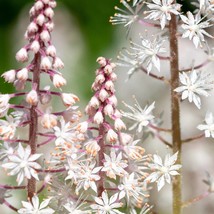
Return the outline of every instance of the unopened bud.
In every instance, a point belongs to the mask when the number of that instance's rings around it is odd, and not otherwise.
[[[95,81],[97,83],[102,84],[105,80],[105,78],[103,74],[100,74],[96,76]]]
[[[37,93],[34,89],[32,90],[27,94],[26,99],[27,103],[29,103],[31,105],[37,105],[38,101],[38,94]]]
[[[45,15],[51,19],[53,18],[54,14],[54,12],[52,8],[48,7],[44,12]]]
[[[95,108],[98,108],[100,104],[100,103],[96,96],[93,96],[90,101],[89,103],[90,105],[91,106]]]
[[[113,71],[110,75],[110,79],[113,81],[116,81],[117,80],[117,76]]]
[[[50,129],[57,125],[57,116],[56,116],[52,114],[46,113],[42,116],[41,120],[41,124],[44,128],[49,129]]]
[[[103,57],[99,57],[98,56],[97,61],[102,67],[106,66],[107,63],[105,58]]]
[[[111,66],[110,65],[106,65],[104,69],[104,71],[107,75],[108,74],[112,73],[113,70]]]
[[[24,62],[28,60],[28,54],[26,49],[25,48],[21,48],[16,54],[16,60],[19,62]]]
[[[109,80],[105,83],[105,87],[106,89],[112,91],[110,92],[114,92],[115,91],[113,82],[110,80]]]
[[[61,95],[63,103],[64,103],[64,105],[68,107],[74,104],[78,101],[79,101],[79,98],[75,95],[71,93],[62,93]]]
[[[103,119],[104,119],[102,114],[99,110],[94,116],[93,120],[94,120],[95,123],[99,125],[99,124],[103,123]]]
[[[126,129],[126,126],[123,121],[119,118],[118,117],[115,121],[114,126],[117,131],[121,131],[122,129]]]
[[[33,41],[30,47],[30,48],[35,54],[38,53],[39,49],[40,49],[40,45],[38,41],[36,40],[34,41]]]
[[[28,69],[26,68],[21,69],[19,72],[18,70],[17,77],[19,80],[26,81],[28,78]]]
[[[113,106],[117,106],[117,99],[115,95],[112,95],[112,96],[108,98],[108,100]]]
[[[42,1],[38,1],[34,4],[35,10],[39,10],[43,9],[44,5]]]
[[[28,29],[28,33],[32,34],[30,33],[36,33],[38,31],[38,27],[36,23],[35,22],[31,22],[30,25],[29,24],[27,31]]]
[[[46,26],[46,27],[49,31],[49,32],[53,31],[54,25],[54,23],[50,21],[48,22],[47,22],[45,26]]]
[[[114,110],[111,104],[107,104],[104,108],[104,113],[110,117],[114,114]]]
[[[101,89],[100,93],[99,94],[99,99],[103,102],[107,99],[109,95],[107,91],[105,89]]]
[[[51,1],[50,3],[49,1],[49,6],[53,8],[55,8],[57,4],[56,1]]]
[[[77,130],[82,133],[85,133],[87,131],[88,127],[88,123],[86,120],[85,122],[79,123],[77,126]]]
[[[113,129],[109,129],[106,136],[106,140],[111,143],[115,143],[117,141],[118,137],[117,133],[116,132],[115,133]]]
[[[16,75],[16,71],[14,70],[10,70],[5,72],[0,76],[4,78],[6,82],[11,83],[13,83],[15,80]]]
[[[49,45],[51,46],[48,46],[46,50],[46,54],[53,57],[56,57],[56,49],[53,45]]]
[[[37,24],[41,26],[45,23],[45,16],[43,14],[39,14],[37,18],[36,19]]]
[[[52,65],[51,62],[48,57],[42,57],[41,61],[40,68],[46,70],[51,69]]]
[[[54,74],[53,79],[53,85],[57,88],[59,88],[65,85],[66,85],[66,81],[62,76],[58,74]]]
[[[53,67],[55,69],[60,69],[64,68],[64,64],[60,58],[56,57],[54,60]]]
[[[41,40],[44,42],[49,42],[50,40],[50,35],[48,31],[47,30],[43,30],[41,34],[40,35]]]

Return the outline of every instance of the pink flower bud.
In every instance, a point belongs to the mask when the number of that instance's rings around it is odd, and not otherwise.
[[[64,105],[68,107],[74,104],[78,101],[79,101],[79,98],[75,95],[71,93],[62,93],[61,95],[63,103],[64,103]]]
[[[38,53],[39,49],[40,49],[40,45],[38,41],[36,40],[34,41],[33,41],[30,47],[30,48],[35,54]]]
[[[117,131],[121,131],[122,129],[126,129],[126,126],[123,121],[119,118],[118,117],[115,121],[114,126]]]
[[[39,14],[37,18],[36,19],[37,24],[41,26],[45,23],[45,16],[43,14]]]
[[[122,116],[119,110],[116,109],[114,113],[114,116],[117,118],[121,118]]]
[[[29,25],[27,30],[29,34],[34,33],[36,33],[38,31],[38,27],[35,22],[31,22],[30,25]]]
[[[50,0],[42,0],[44,4],[49,4]]]
[[[14,70],[10,70],[5,72],[0,76],[4,78],[6,82],[11,83],[13,83],[15,80],[16,75],[16,71]]]
[[[114,113],[114,110],[111,104],[107,104],[104,108],[104,112],[106,116],[107,114],[110,118]]]
[[[52,114],[46,113],[42,116],[41,120],[41,124],[43,128],[50,129],[57,125],[57,116],[56,116]]]
[[[113,105],[113,106],[117,106],[117,99],[115,95],[112,95],[112,96],[108,98],[109,103]]]
[[[106,66],[107,63],[105,58],[103,57],[99,57],[98,56],[97,61],[102,67]]]
[[[100,93],[99,94],[99,99],[103,102],[107,99],[109,95],[107,91],[105,89],[101,89]]]
[[[54,1],[50,1],[52,2],[49,2],[49,6],[53,8],[55,8],[57,5],[58,4]]]
[[[49,42],[50,40],[50,35],[48,31],[47,30],[43,30],[41,34],[40,35],[41,40],[44,42]]]
[[[110,91],[113,92],[115,92],[114,85],[112,81],[108,80],[105,84],[105,88]]]
[[[106,136],[106,140],[111,143],[115,143],[117,141],[118,137],[117,133],[112,129],[109,129]]]
[[[88,127],[88,122],[86,121],[78,124],[76,129],[80,132],[83,133],[85,133],[87,131]]]
[[[25,87],[26,81],[19,80],[15,80],[14,83],[14,85],[17,91],[20,91],[24,89]]]
[[[99,150],[100,150],[100,146],[98,145],[97,141],[93,140],[85,143],[85,148],[87,153],[93,156],[96,156]]]
[[[99,110],[94,116],[93,120],[94,120],[95,123],[99,125],[99,124],[103,123],[103,119],[104,119],[102,114]]]
[[[113,70],[116,66],[116,64],[115,63],[110,63],[110,65],[112,68]]]
[[[29,13],[32,18],[33,15],[34,17],[36,13],[34,5],[30,10]]]
[[[53,31],[54,25],[54,23],[50,21],[48,22],[47,22],[45,26],[46,26],[46,27],[49,31],[49,32]]]
[[[113,70],[111,66],[110,65],[106,65],[104,69],[104,72],[107,74],[111,74]]]
[[[28,78],[28,69],[26,68],[21,69],[19,72],[18,70],[17,77],[19,80],[26,81]]]
[[[54,14],[54,12],[52,8],[48,7],[44,12],[45,15],[51,19],[53,18]]]
[[[42,69],[47,70],[51,69],[52,65],[51,62],[48,57],[42,57],[40,67]]]
[[[56,57],[56,49],[53,45],[49,45],[51,46],[48,46],[46,50],[46,54],[53,57]]]
[[[44,5],[42,1],[38,1],[34,4],[35,10],[38,10],[36,11],[43,9]]]
[[[29,103],[31,105],[37,105],[38,101],[38,94],[37,93],[34,89],[32,90],[27,94],[26,99],[27,103]]]
[[[11,97],[7,94],[0,94],[0,107],[1,109],[7,107],[8,107],[9,102],[10,98]]]
[[[60,58],[56,57],[54,60],[53,67],[55,69],[60,69],[64,68],[64,64]]]
[[[117,76],[113,71],[110,75],[110,79],[113,81],[116,81],[117,80]]]
[[[105,78],[103,74],[100,74],[96,76],[95,81],[97,83],[102,84],[105,80]]]
[[[53,85],[57,88],[59,88],[65,85],[66,85],[66,81],[62,76],[58,74],[54,74],[53,79]]]
[[[21,48],[16,54],[16,60],[19,62],[24,62],[28,60],[28,54],[26,49],[25,48]]]
[[[133,140],[132,136],[126,133],[121,133],[120,136],[121,141],[124,146],[128,144]]]
[[[100,104],[100,103],[96,96],[93,96],[90,101],[89,104],[91,106],[95,108],[98,108]]]

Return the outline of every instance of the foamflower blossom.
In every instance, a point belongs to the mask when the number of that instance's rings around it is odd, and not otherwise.
[[[118,197],[118,193],[115,194],[109,198],[109,197],[106,191],[103,191],[101,197],[94,197],[96,204],[92,204],[91,207],[92,208],[94,213],[105,214],[123,214],[123,212],[121,212],[116,208],[120,208],[122,205],[122,203],[117,202]]]
[[[24,149],[21,143],[18,146],[17,153],[13,153],[15,154],[13,155],[8,156],[9,161],[6,163],[2,164],[2,167],[6,169],[10,169],[11,171],[7,174],[11,176],[18,174],[17,175],[17,181],[19,186],[23,181],[25,176],[27,179],[31,179],[33,177],[37,180],[39,180],[36,170],[41,168],[41,166],[36,162],[35,161],[43,154],[35,154],[31,155],[31,151],[30,146],[28,146],[25,148]]]
[[[81,208],[83,204],[84,206],[84,202],[79,203],[81,202],[79,201],[75,202],[71,200],[69,200],[64,206],[64,207],[66,210],[67,212],[68,210],[68,214],[88,214],[92,213],[88,210],[82,210]]]
[[[205,124],[201,124],[197,126],[198,129],[202,131],[204,131],[205,135],[205,137],[209,138],[210,137],[214,138],[214,118],[212,113],[211,112],[207,112],[205,118]]]
[[[192,70],[192,71],[188,73],[184,72],[179,74],[180,83],[183,84],[174,90],[177,91],[175,92],[182,93],[181,98],[182,100],[187,99],[188,99],[188,101],[192,103],[193,102],[200,110],[201,105],[201,101],[200,96],[204,96],[207,97],[210,95],[207,91],[211,90],[211,84],[210,80],[208,80],[209,75],[203,75],[203,73],[201,72],[197,72],[196,70]]]
[[[162,29],[164,29],[166,22],[171,20],[171,13],[177,15],[179,15],[179,12],[181,5],[176,3],[174,5],[174,0],[152,0],[153,3],[148,3],[147,5],[150,10],[145,12],[150,14],[144,18],[146,18],[156,20],[160,20],[160,24]]]
[[[125,103],[124,103],[126,107],[127,107],[132,111],[130,112],[122,112],[123,116],[136,122],[129,128],[129,130],[133,130],[133,129],[137,128],[137,132],[142,132],[144,126],[145,128],[153,118],[154,120],[154,116],[151,113],[152,111],[155,107],[155,102],[153,102],[150,106],[146,105],[143,110],[137,101],[136,99],[135,101],[135,105],[134,105],[136,108],[133,107]]]
[[[152,39],[148,39],[144,37],[141,34],[140,38],[141,40],[141,44],[139,44],[131,42],[131,48],[134,52],[130,54],[133,55],[134,55],[136,59],[141,65],[145,65],[148,73],[155,67],[159,72],[160,70],[160,63],[159,54],[165,53],[166,51],[164,47],[163,46],[164,41],[165,43],[165,39],[158,37],[152,37]]]
[[[179,164],[175,164],[175,163],[177,159],[178,152],[177,151],[174,155],[170,156],[170,154],[167,154],[165,157],[164,163],[161,158],[161,157],[155,154],[154,156],[153,154],[153,163],[149,164],[149,167],[155,171],[151,173],[146,179],[148,181],[153,182],[157,182],[157,187],[159,192],[165,184],[165,181],[170,184],[171,182],[171,177],[180,174],[177,172],[182,166]]]
[[[52,214],[56,212],[51,208],[48,207],[48,206],[50,202],[51,198],[47,199],[46,198],[43,202],[42,201],[40,205],[39,200],[38,195],[37,197],[36,195],[32,197],[32,204],[29,200],[29,202],[22,201],[23,208],[19,209],[18,212],[18,213],[23,214]]]
[[[181,25],[181,27],[184,31],[182,35],[183,38],[188,38],[193,41],[193,45],[194,44],[196,48],[203,42],[205,42],[204,35],[209,37],[212,38],[213,38],[210,34],[205,31],[204,29],[209,27],[213,25],[209,23],[209,20],[202,20],[205,18],[201,18],[201,17],[200,13],[198,13],[194,16],[191,12],[187,12],[187,16],[182,15],[180,16],[184,24]]]

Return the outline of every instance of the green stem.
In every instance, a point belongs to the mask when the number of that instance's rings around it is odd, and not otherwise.
[[[170,62],[171,78],[171,110],[172,132],[172,139],[173,143],[172,148],[174,153],[178,151],[178,157],[176,165],[177,164],[181,164],[181,149],[182,145],[180,129],[180,115],[179,117],[180,111],[179,98],[174,90],[176,88],[179,86],[179,70],[178,49],[178,43],[176,35],[177,35],[177,20],[176,15],[172,14],[171,15],[172,17],[169,23],[170,45],[170,54],[171,58]],[[173,181],[173,214],[180,214],[181,212],[182,205],[181,180],[181,175],[177,175]]]

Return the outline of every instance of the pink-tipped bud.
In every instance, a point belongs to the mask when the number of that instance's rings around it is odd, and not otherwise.
[[[48,57],[42,57],[40,67],[42,69],[47,70],[51,69],[52,65],[51,62]]]
[[[119,110],[115,109],[114,116],[117,118],[121,118],[122,116],[122,115]]]
[[[117,80],[117,76],[113,71],[110,75],[110,79],[113,81],[116,81]]]
[[[16,80],[14,81],[14,85],[17,91],[20,91],[24,89],[25,87],[26,81]]]
[[[102,84],[105,80],[105,78],[103,74],[100,74],[96,76],[95,81],[97,83]]]
[[[90,101],[89,104],[91,107],[98,108],[100,105],[100,103],[96,96],[93,96]]]
[[[115,143],[117,141],[118,137],[117,133],[112,129],[109,129],[106,136],[106,140],[111,143]]]
[[[57,124],[57,116],[56,116],[52,114],[46,113],[42,116],[41,120],[41,124],[43,128],[50,129],[56,126]]]
[[[105,89],[101,89],[99,95],[99,99],[103,102],[107,99],[109,95],[107,91]]]
[[[133,141],[133,140],[132,136],[126,133],[121,133],[120,135],[120,139],[123,145],[127,145],[128,144],[132,141]]]
[[[106,65],[104,69],[104,72],[107,74],[111,74],[113,70],[111,66],[110,65]]]
[[[17,77],[19,80],[26,81],[28,78],[28,69],[26,68],[21,69],[19,72],[18,70]]]
[[[113,106],[117,106],[117,99],[115,95],[112,95],[112,96],[108,98],[109,103],[113,105]]]
[[[104,108],[104,112],[106,116],[107,114],[110,118],[114,113],[114,110],[111,104],[107,104]]]
[[[39,101],[37,92],[33,89],[34,90],[32,90],[27,94],[26,99],[27,103],[29,103],[31,105],[37,105],[38,101]]]
[[[50,0],[42,0],[44,4],[49,4]]]
[[[38,27],[36,23],[35,22],[31,22],[28,27],[28,29],[27,29],[29,34],[34,33],[36,33],[38,31]]]
[[[53,45],[49,45],[51,46],[48,46],[46,50],[46,54],[53,57],[56,57],[56,49]]]
[[[51,1],[50,3],[49,1],[49,6],[53,8],[55,8],[57,5],[56,1]]]
[[[36,13],[34,5],[30,10],[30,12],[29,10],[30,17],[35,16]]]
[[[45,15],[51,19],[53,18],[54,14],[54,12],[52,8],[48,7],[44,12]]]
[[[44,5],[42,1],[37,1],[34,5],[35,10],[38,10],[36,11],[43,9]]]
[[[47,30],[43,30],[41,34],[40,35],[41,40],[44,42],[49,42],[50,40],[50,35],[48,31]]]
[[[119,118],[118,117],[115,121],[114,126],[117,131],[121,131],[122,129],[126,129],[126,126],[123,121]]]
[[[79,102],[79,98],[75,95],[71,93],[62,93],[61,96],[63,102],[65,106],[69,107],[76,103],[78,100]]]
[[[85,133],[87,131],[88,127],[88,122],[86,121],[78,124],[76,129],[80,132],[83,133]]]
[[[30,47],[30,51],[31,49],[35,54],[38,53],[39,49],[40,49],[40,45],[38,41],[36,40],[34,41],[33,41]]]
[[[102,67],[106,66],[107,62],[105,58],[103,57],[99,57],[98,56],[97,61]]]
[[[50,31],[48,32],[52,32],[54,28],[54,23],[50,21],[48,22],[47,22],[45,26],[46,26],[46,28]]]
[[[64,68],[64,64],[60,58],[58,57],[57,56],[54,60],[53,67],[55,69],[60,69]]]
[[[4,78],[6,82],[11,83],[13,83],[15,80],[16,75],[16,71],[14,70],[10,70],[5,72],[0,76]]]
[[[28,54],[26,49],[25,48],[21,48],[16,54],[16,60],[19,62],[24,62],[28,60]]]
[[[66,85],[66,81],[62,76],[58,74],[54,74],[53,79],[53,85],[57,88],[59,88],[65,85]]]
[[[99,124],[103,123],[103,121],[104,119],[102,114],[99,110],[94,116],[93,120],[94,120],[95,123],[99,125]]]
[[[39,14],[37,18],[36,19],[37,24],[41,26],[45,23],[45,16],[43,14]]]
[[[113,92],[115,92],[114,85],[112,81],[110,80],[108,80],[105,84],[105,88],[110,91]]]

